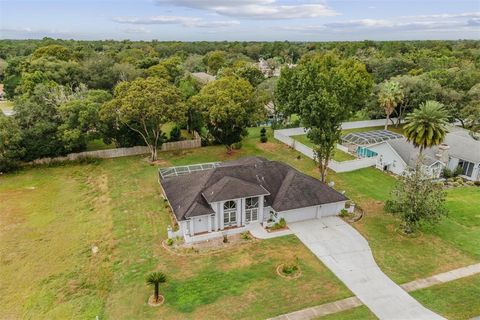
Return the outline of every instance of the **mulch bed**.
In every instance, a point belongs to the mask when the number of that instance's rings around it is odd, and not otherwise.
[[[152,307],[156,307],[160,306],[164,303],[165,299],[163,295],[159,295],[159,301],[157,302],[155,302],[155,298],[154,295],[151,295],[148,300],[148,305]]]

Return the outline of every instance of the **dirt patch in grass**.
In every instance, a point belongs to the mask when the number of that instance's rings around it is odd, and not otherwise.
[[[259,149],[270,152],[275,151],[279,149],[279,145],[276,143],[270,142],[267,142],[263,143],[257,143],[256,145]]]

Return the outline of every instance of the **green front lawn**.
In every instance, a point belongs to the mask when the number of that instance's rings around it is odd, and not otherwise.
[[[0,252],[1,256],[0,289],[0,315],[10,318],[94,319],[98,315],[100,319],[178,319],[217,318],[250,319],[264,318],[352,296],[351,292],[294,236],[261,241],[230,248],[221,252],[204,256],[179,256],[168,253],[160,244],[166,236],[166,228],[170,221],[167,204],[161,199],[156,176],[157,168],[148,164],[143,156],[102,160],[99,164],[32,168],[0,177]],[[244,149],[228,157],[221,146],[177,152],[161,153],[165,165],[183,164],[236,158],[257,148],[258,134],[255,130],[251,140],[246,141]],[[145,285],[145,275],[154,270],[163,270],[168,276],[168,281],[160,290],[166,297],[166,303],[160,308],[147,307],[146,302],[153,290]],[[299,259],[303,277],[289,281],[275,274],[277,265],[295,258]],[[258,147],[265,148],[265,156],[281,145],[269,142]],[[92,253],[92,245],[100,248],[97,254]],[[290,153],[290,161],[299,161]]]
[[[87,318],[134,319],[222,318],[245,319],[264,318],[351,296],[350,292],[293,236],[264,241],[205,256],[183,257],[167,253],[160,245],[169,223],[166,204],[161,200],[156,179],[156,167],[149,165],[143,156],[102,160],[99,164],[32,168],[0,177],[0,284],[0,313],[8,318],[60,318],[83,319]],[[388,174],[371,168],[349,173],[336,174],[329,171],[328,180],[334,180],[337,190],[346,190],[346,194],[362,206],[366,213],[365,218],[353,225],[368,239],[378,264],[398,284],[478,262],[478,214],[479,188],[459,188],[448,191],[448,204],[452,214],[439,225],[424,229],[419,238],[405,238],[394,231],[400,222],[383,211],[383,204],[396,180]],[[243,156],[255,155],[285,162],[310,175],[318,177],[318,170],[313,161],[273,139],[270,131],[268,143],[259,143],[259,128],[253,128],[243,143],[243,148],[227,155],[223,146],[160,153],[159,158],[163,166],[230,160]],[[152,290],[145,285],[145,274],[157,269],[167,272],[168,281],[161,289],[166,297],[165,305],[155,310],[145,305]],[[290,281],[276,277],[275,266],[294,255],[300,258],[303,275],[299,280]],[[359,308],[352,310],[353,318],[368,318],[369,314]],[[451,289],[446,291],[451,299],[461,299],[463,292]],[[436,302],[430,299],[424,305],[434,308]],[[480,301],[471,300],[472,309],[478,308]],[[99,252],[93,256],[91,248],[98,245]],[[452,308],[453,319],[458,313]]]
[[[432,310],[443,315],[444,316],[449,319],[470,319],[480,315],[480,305],[479,301],[480,293],[480,275],[475,275],[470,277],[453,281],[443,284],[413,292],[410,294],[420,302]]]
[[[317,320],[360,320],[358,319],[365,320],[373,320],[378,319],[367,307],[363,305],[352,309],[336,313],[322,317],[317,318]]]
[[[338,149],[335,149],[333,160],[340,162],[345,161],[352,160],[356,159],[355,156]],[[308,139],[307,135],[297,135],[290,137],[298,141],[311,148],[313,148],[314,144]]]

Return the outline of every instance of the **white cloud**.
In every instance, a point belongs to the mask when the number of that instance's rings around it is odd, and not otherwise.
[[[313,32],[324,30],[331,31],[346,32],[367,31],[369,32],[386,30],[395,31],[401,31],[440,30],[444,30],[448,31],[468,29],[474,26],[480,25],[480,12],[469,12],[471,13],[449,14],[423,15],[416,16],[402,17],[390,19],[362,19],[333,22],[319,25],[309,25],[287,26],[282,29],[294,31]]]
[[[116,17],[112,20],[118,23],[129,24],[143,25],[170,24],[182,25],[186,27],[213,28],[216,27],[226,27],[239,24],[239,22],[234,20],[205,20],[201,18],[196,17],[180,16],[156,16],[152,17]]]
[[[259,19],[286,19],[309,18],[315,18],[329,16],[335,16],[339,14],[331,9],[323,3],[318,2],[306,4],[292,4],[284,5],[280,4],[275,0],[211,0],[157,0],[158,5],[165,4],[203,10],[212,11],[218,14],[228,16],[240,18]]]

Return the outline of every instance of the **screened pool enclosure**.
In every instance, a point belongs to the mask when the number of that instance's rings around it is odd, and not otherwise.
[[[365,146],[370,145],[389,140],[401,138],[404,136],[387,130],[374,130],[376,131],[360,132],[354,132],[346,134],[342,138],[343,143],[358,146]]]

